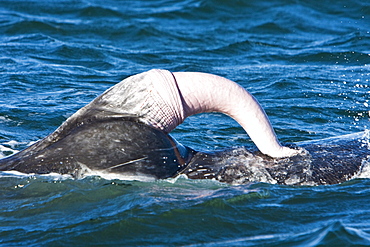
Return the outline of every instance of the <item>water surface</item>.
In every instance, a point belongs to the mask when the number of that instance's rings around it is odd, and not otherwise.
[[[158,0],[150,1],[45,1],[5,1],[0,2],[0,150],[3,157],[21,149],[52,132],[69,116],[107,89],[128,76],[154,68],[167,69],[173,71],[198,71],[217,74],[238,82],[256,96],[268,114],[280,140],[284,142],[295,142],[319,139],[364,131],[369,127],[370,101],[370,5],[364,1],[258,1],[185,0],[181,1]],[[114,245],[136,246],[140,245],[251,246],[255,245],[276,246],[307,246],[370,245],[369,204],[369,179],[357,179],[340,185],[311,187],[292,187],[259,183],[239,186],[231,186],[212,181],[195,181],[184,179],[149,182],[115,180],[93,177],[78,180],[57,176],[30,176],[0,173],[0,243],[5,246]],[[182,143],[198,150],[213,150],[228,147],[253,145],[241,127],[227,116],[212,113],[193,116],[171,133]]]

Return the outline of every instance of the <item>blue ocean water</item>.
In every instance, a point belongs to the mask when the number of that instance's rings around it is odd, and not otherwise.
[[[154,68],[167,69],[173,71],[198,71],[217,74],[238,82],[253,94],[265,109],[281,142],[295,142],[319,139],[364,131],[369,128],[370,106],[370,4],[365,1],[298,1],[288,0],[260,1],[184,0],[122,1],[64,0],[60,1],[32,0],[23,1],[3,0],[0,4],[0,146],[3,156],[22,149],[52,132],[69,116],[107,89],[128,76]],[[100,246],[113,245],[136,246],[148,245],[191,246],[370,246],[369,179],[357,179],[339,185],[308,187],[281,186],[262,183],[232,186],[213,181],[198,181],[182,178],[148,182],[116,180],[93,177],[77,180],[59,176],[26,176],[3,172],[0,176],[0,244],[6,246]],[[212,150],[235,146],[249,146],[253,145],[241,127],[227,116],[211,113],[190,117],[171,134],[182,143],[198,150]]]

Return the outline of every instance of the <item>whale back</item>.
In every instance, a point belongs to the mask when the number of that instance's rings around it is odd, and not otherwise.
[[[368,144],[368,138],[362,134],[354,134],[335,138],[331,138],[315,141],[298,143],[299,147],[306,149],[302,154],[287,158],[274,159],[264,155],[258,151],[250,151],[243,147],[236,148],[212,152],[198,152],[187,166],[182,173],[193,179],[213,179],[232,184],[242,184],[254,182],[262,182],[289,185],[315,185],[338,184],[360,176],[367,170],[370,163],[370,152]]]
[[[170,136],[163,132],[138,122],[135,118],[125,117],[112,117],[96,118],[92,117],[83,121],[69,121],[66,128],[60,128],[49,136],[20,152],[0,160],[0,170],[14,170],[26,173],[46,174],[50,173],[69,174],[75,177],[80,177],[89,172],[95,171],[132,176],[144,176],[156,178],[168,178],[176,175],[178,170],[191,158],[192,151],[179,144]]]

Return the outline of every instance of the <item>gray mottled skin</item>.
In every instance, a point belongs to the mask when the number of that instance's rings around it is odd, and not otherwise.
[[[168,71],[153,70],[127,78],[111,88],[67,119],[57,130],[35,144],[16,154],[0,160],[0,170],[5,171],[14,170],[26,173],[35,173],[39,174],[52,173],[69,174],[75,177],[81,177],[92,172],[111,173],[134,177],[142,176],[159,179],[172,177],[182,174],[194,179],[213,179],[233,184],[239,184],[253,182],[264,182],[294,185],[310,185],[342,183],[359,175],[368,165],[369,148],[360,141],[364,138],[344,138],[323,140],[317,143],[313,142],[299,144],[306,152],[299,151],[295,149],[281,146],[263,110],[255,99],[244,89],[232,81],[214,75],[199,73],[172,73]],[[228,114],[236,119],[246,130],[261,151],[251,152],[244,148],[231,149],[209,153],[197,152],[178,143],[167,133],[179,124],[189,115],[214,110]],[[230,97],[223,100],[224,96],[206,92],[207,88],[216,89],[228,84]],[[190,86],[189,81],[197,84],[202,83],[209,86],[202,91]]]
[[[183,173],[192,179],[213,179],[232,184],[241,184],[255,182],[262,182],[291,185],[317,185],[341,183],[356,177],[369,165],[370,152],[364,138],[358,135],[342,138],[327,139],[316,142],[299,143],[299,146],[305,148],[308,152],[287,158],[274,159],[256,151],[250,151],[243,147],[212,152],[198,152],[177,143],[170,135],[139,122],[134,117],[115,117],[107,114],[99,117],[95,114],[88,118],[72,121],[65,125],[66,128],[59,128],[57,138],[48,137],[16,154],[0,160],[0,170],[14,170],[26,173],[35,173],[42,174],[54,172],[62,174],[69,174],[76,177],[84,177],[85,169],[132,176],[145,176],[158,179],[173,177]]]
[[[18,153],[0,160],[0,170],[14,170],[26,173],[46,174],[52,172],[71,175],[75,177],[82,177],[86,171],[92,171],[121,174],[129,176],[145,176],[155,178],[166,178],[175,176],[184,167],[191,157],[192,150],[186,148],[176,143],[171,137],[160,131],[139,122],[135,118],[125,117],[112,117],[98,118],[94,117],[90,118],[85,118],[83,122],[78,121],[64,125],[69,128],[59,128],[57,137],[48,137]]]
[[[361,133],[357,134],[308,142],[299,143],[299,146],[304,148],[307,152],[287,158],[275,159],[262,154],[258,151],[250,151],[243,147],[225,150],[209,153],[198,153],[193,157],[184,171],[181,171],[191,179],[201,178],[214,179],[224,182],[234,184],[241,184],[255,182],[264,182],[277,184],[294,185],[319,185],[336,184],[344,182],[357,177],[368,177],[370,174],[362,174],[368,170],[370,163],[370,152],[367,138]]]

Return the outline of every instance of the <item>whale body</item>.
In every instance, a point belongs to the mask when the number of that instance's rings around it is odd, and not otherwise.
[[[299,147],[304,148],[305,152],[301,154],[286,158],[274,159],[263,154],[258,151],[252,152],[244,147],[237,148],[207,153],[198,152],[192,159],[186,168],[183,172],[191,179],[202,178],[214,179],[231,184],[242,184],[254,182],[264,182],[276,184],[293,185],[324,185],[341,183],[356,178],[369,176],[370,154],[367,131],[359,133],[314,141],[300,142]]]
[[[66,128],[58,129],[57,138],[49,136],[20,152],[0,160],[0,170],[14,170],[25,173],[47,174],[52,173],[67,174],[78,178],[90,171],[96,171],[121,174],[129,176],[145,176],[160,179],[176,176],[179,170],[188,162],[191,157],[192,150],[177,143],[171,136],[137,121],[136,118],[107,116],[103,118],[94,116],[90,118],[65,124]]]
[[[7,171],[13,170],[25,173],[47,174],[51,173],[68,174],[79,179],[94,172],[119,174],[133,178],[146,177],[156,179],[162,179],[174,177],[182,174],[191,179],[212,179],[231,184],[242,184],[256,182],[262,182],[291,185],[317,185],[341,183],[357,177],[366,169],[369,163],[370,151],[362,134],[352,135],[345,137],[298,143],[306,152],[287,158],[274,159],[263,154],[257,150],[249,150],[245,147],[241,147],[210,152],[196,151],[179,143],[170,135],[142,123],[132,116],[117,116],[105,112],[105,116],[91,114],[89,118],[78,119],[68,122],[52,134],[20,152],[0,160],[0,171]]]

